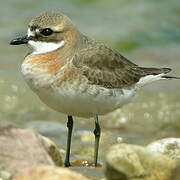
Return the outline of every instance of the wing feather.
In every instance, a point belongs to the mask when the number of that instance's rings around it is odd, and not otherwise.
[[[81,51],[76,54],[75,55],[72,61],[74,65],[79,71],[83,75],[88,79],[90,84],[95,84],[103,87],[110,88],[122,88],[122,87],[134,84],[139,81],[140,78],[147,75],[152,74],[158,74],[163,72],[163,69],[153,68],[145,68],[139,67],[124,57],[118,52],[111,49],[101,44],[100,46],[99,44],[92,47],[82,49]]]

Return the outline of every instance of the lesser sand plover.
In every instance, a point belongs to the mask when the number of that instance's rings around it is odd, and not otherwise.
[[[97,165],[99,141],[101,132],[98,120],[98,115],[103,115],[121,107],[131,101],[137,89],[149,83],[162,79],[178,78],[164,75],[170,71],[170,68],[147,68],[141,67],[131,62],[120,54],[120,53],[84,35],[74,26],[69,18],[61,13],[51,12],[45,12],[32,19],[28,26],[27,36],[15,39],[11,41],[11,45],[27,44],[32,51],[26,56],[22,65],[22,73],[26,82],[45,104],[57,111],[68,115],[68,120],[67,125],[68,129],[67,148],[65,162],[65,166],[70,166],[70,153],[71,137],[73,125],[73,121],[72,116],[85,117],[85,118],[94,117],[95,121],[95,128],[94,132],[95,138],[94,162],[96,167]]]

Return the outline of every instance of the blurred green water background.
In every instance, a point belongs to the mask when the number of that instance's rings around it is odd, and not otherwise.
[[[26,1],[18,0],[7,0],[1,2],[0,11],[0,121],[12,122],[22,127],[31,128],[49,137],[53,140],[63,149],[65,149],[66,141],[66,116],[58,113],[50,109],[40,102],[38,98],[27,86],[21,76],[20,69],[21,62],[28,51],[27,47],[21,46],[16,47],[8,45],[11,39],[26,33],[27,24],[35,15],[43,11],[52,10],[57,10],[64,13],[69,16],[79,29],[85,34],[105,43],[113,48],[118,50],[132,61],[142,66],[170,67],[174,71],[170,74],[180,76],[180,5],[179,0],[110,0],[55,0],[51,1],[45,0],[41,0],[37,1],[33,0]],[[100,162],[103,163],[105,153],[112,144],[122,142],[140,144],[145,145],[151,141],[165,137],[180,137],[180,81],[173,80],[157,82],[144,88],[138,92],[132,103],[116,111],[105,116],[100,117],[101,120],[102,134],[100,150]],[[92,132],[94,128],[94,124],[93,119],[88,120],[75,118],[75,125],[72,148],[72,160],[79,159],[93,159],[93,148],[94,138]],[[98,169],[75,168],[89,176],[101,178],[103,175],[103,168]]]

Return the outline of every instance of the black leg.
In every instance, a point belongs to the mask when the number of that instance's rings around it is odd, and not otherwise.
[[[68,132],[67,144],[66,155],[64,165],[65,167],[69,167],[70,165],[70,154],[71,140],[73,125],[73,120],[72,116],[68,116],[68,120],[67,124]]]
[[[99,143],[101,131],[98,120],[98,116],[97,113],[94,117],[95,121],[95,128],[94,132],[95,138],[95,143],[94,158],[94,162],[95,166],[97,166],[98,156]]]

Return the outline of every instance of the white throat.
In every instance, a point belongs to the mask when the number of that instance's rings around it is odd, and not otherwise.
[[[38,54],[50,52],[54,51],[64,46],[65,42],[63,39],[62,41],[55,43],[51,42],[47,42],[37,41],[30,40],[29,42],[28,40],[28,44],[33,51],[32,54]]]
[[[54,51],[64,46],[65,45],[65,41],[64,40],[60,40],[62,41],[56,43],[54,42],[50,42],[36,41],[30,40],[29,39],[28,44],[30,48],[31,49],[33,50],[32,54],[38,54],[50,52]],[[31,31],[32,30],[28,29],[28,37],[31,36],[35,36],[35,32]],[[35,30],[38,31],[38,30],[39,29]]]

